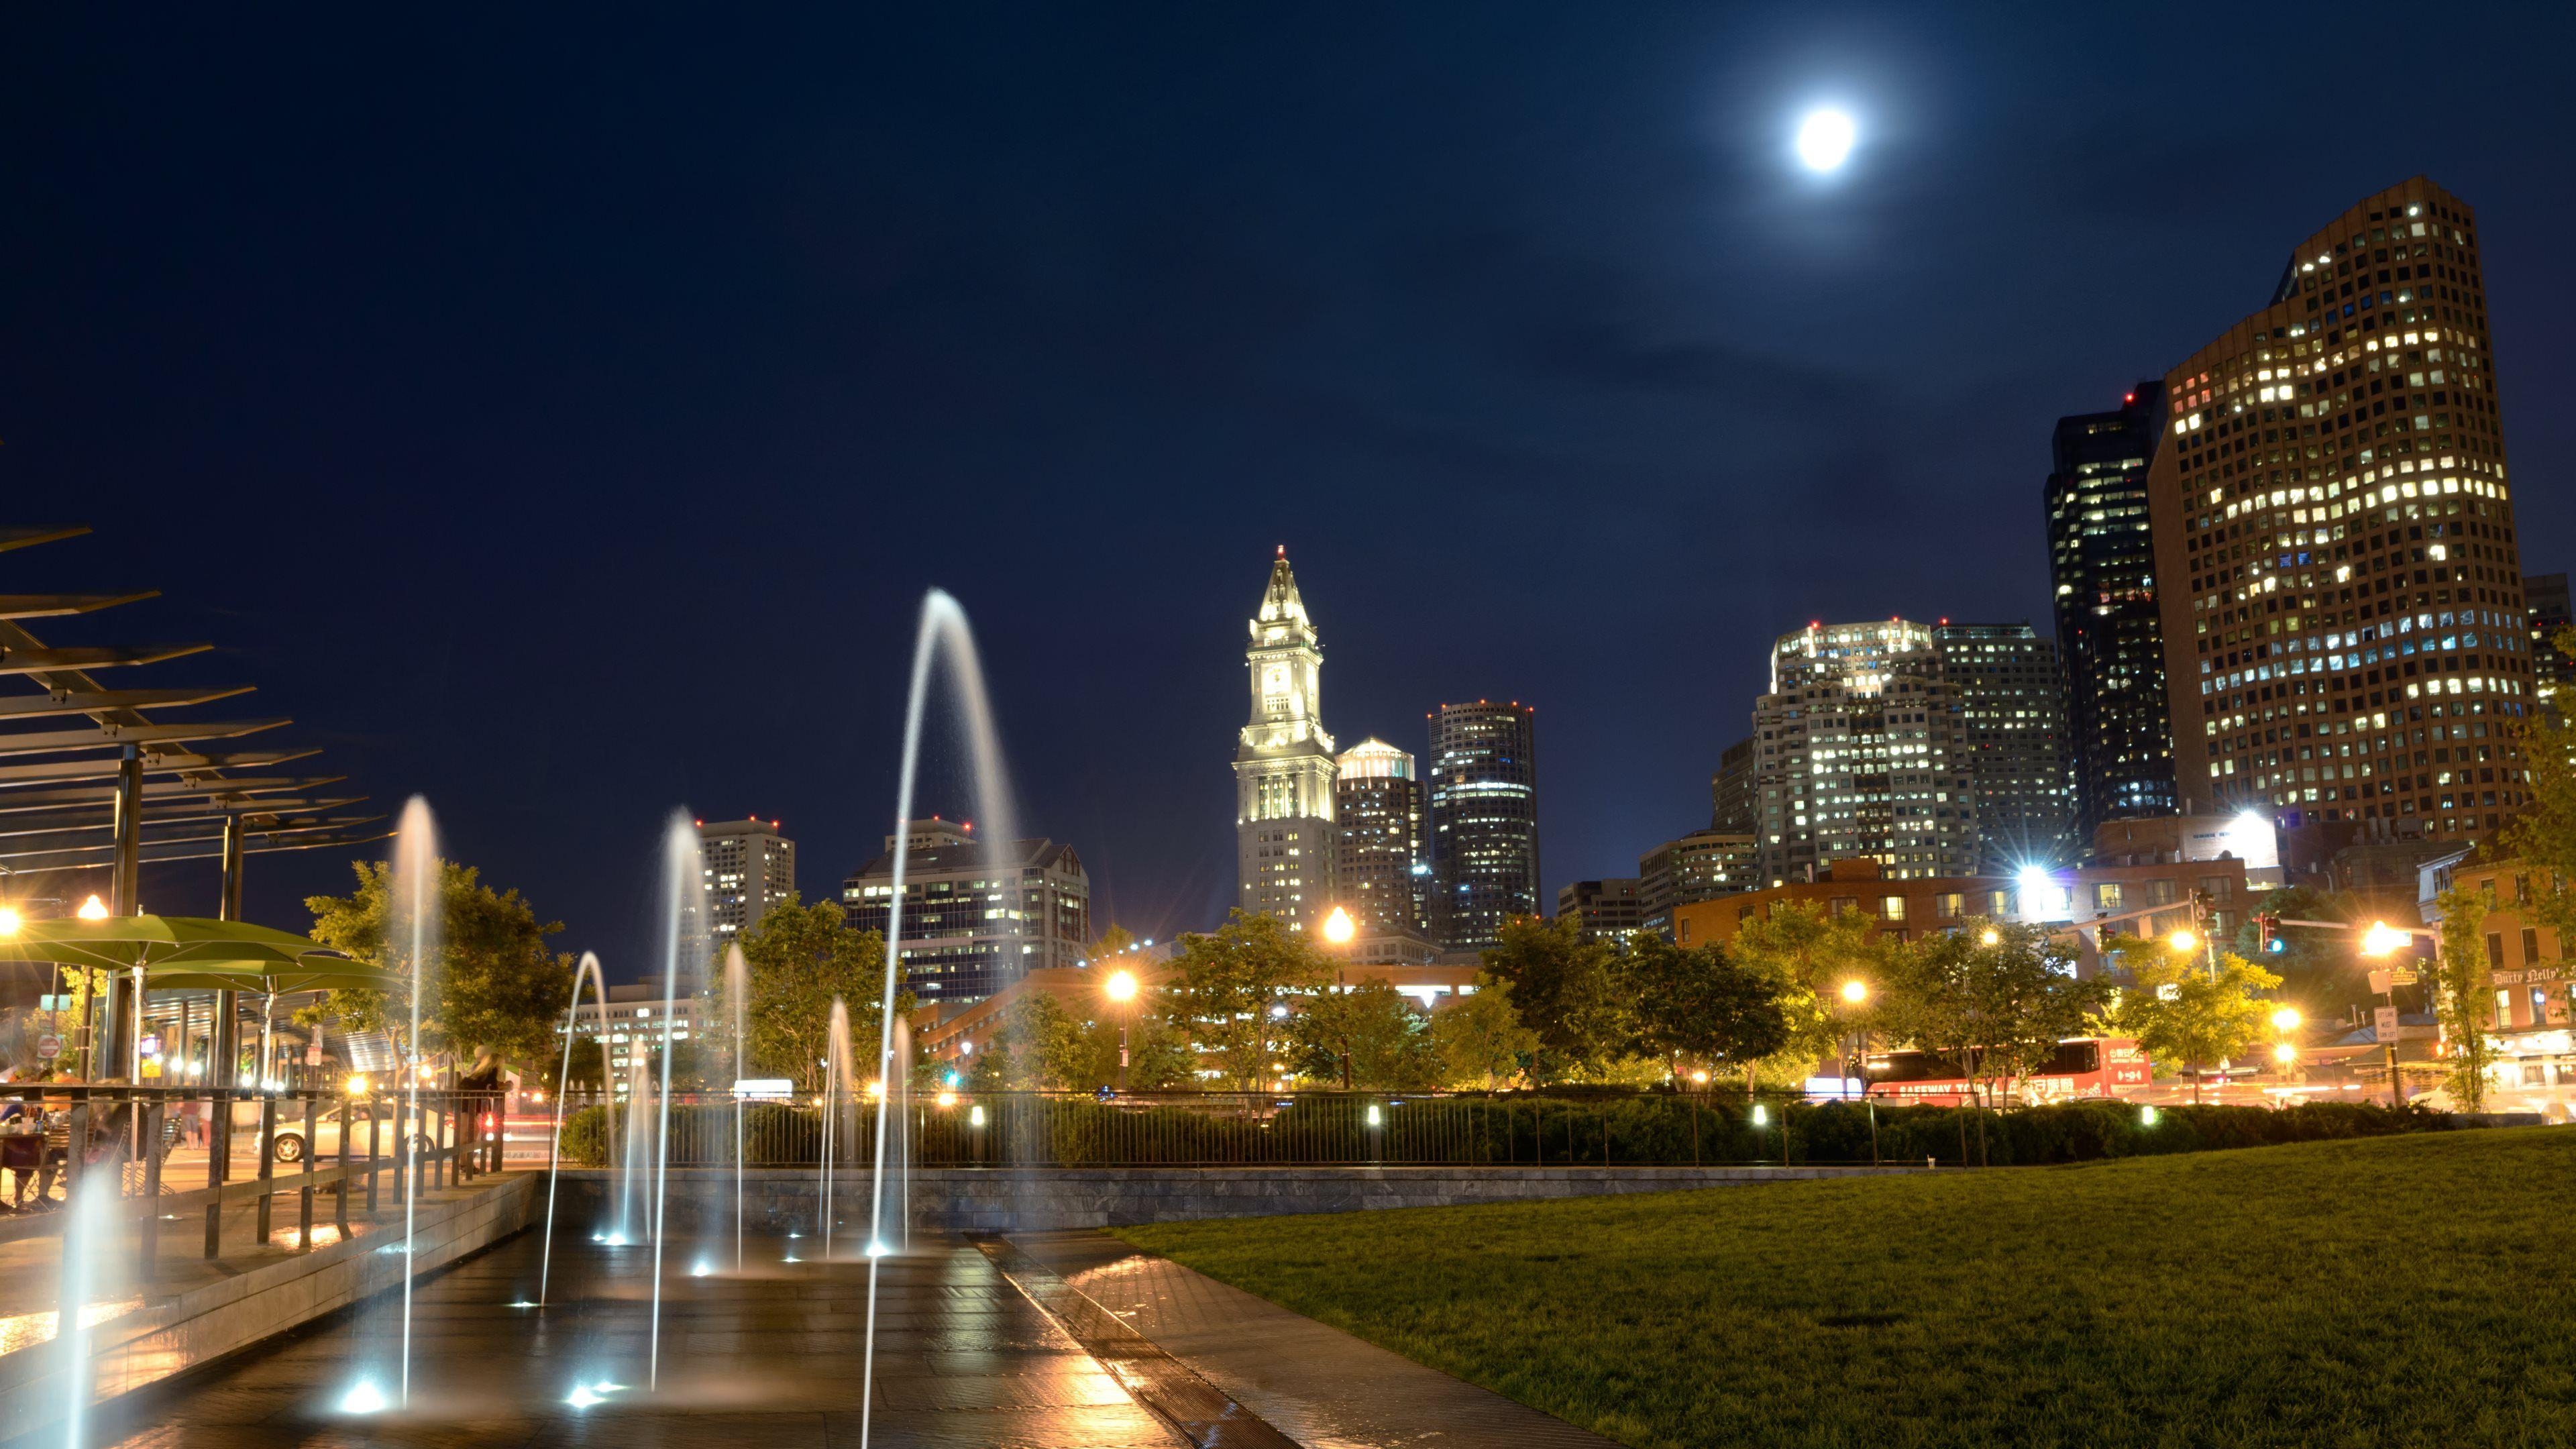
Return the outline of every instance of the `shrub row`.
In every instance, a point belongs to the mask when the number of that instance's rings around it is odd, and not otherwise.
[[[1272,1103],[1102,1103],[1087,1098],[1003,1095],[914,1108],[905,1141],[918,1165],[1517,1164],[1867,1163],[1876,1157],[1890,1163],[2033,1165],[2432,1130],[2463,1125],[2439,1113],[2352,1103],[2322,1103],[2279,1109],[2230,1106],[2139,1107],[2117,1102],[2070,1103],[1997,1112],[1927,1106],[1882,1106],[1628,1092],[1424,1098],[1313,1096]],[[754,1166],[814,1165],[824,1144],[821,1116],[814,1108],[756,1102],[742,1112],[743,1156]],[[678,1106],[672,1110],[672,1166],[722,1165],[734,1161],[736,1121],[730,1106]],[[603,1165],[612,1140],[606,1109],[591,1106],[566,1120],[562,1150],[567,1162]],[[871,1159],[876,1125],[872,1106],[846,1108],[834,1140],[843,1161]],[[620,1143],[633,1135],[622,1120],[615,1125]]]

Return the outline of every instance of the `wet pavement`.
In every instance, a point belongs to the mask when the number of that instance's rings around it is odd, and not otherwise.
[[[569,1235],[555,1239],[551,1308],[511,1307],[536,1296],[542,1238],[530,1232],[421,1284],[415,1291],[410,1407],[357,1415],[340,1406],[361,1382],[398,1397],[401,1330],[399,1293],[99,1411],[91,1443],[161,1449],[283,1449],[287,1446],[718,1446],[722,1449],[937,1446],[958,1449],[1166,1449],[1183,1442],[971,1245],[955,1240],[883,1262],[879,1293],[875,1409],[863,1439],[861,1419],[868,1269],[865,1261],[788,1262],[801,1240],[754,1241],[749,1272],[689,1277],[697,1255],[672,1246],[661,1320],[659,1388],[648,1388],[651,1247],[610,1247]]]

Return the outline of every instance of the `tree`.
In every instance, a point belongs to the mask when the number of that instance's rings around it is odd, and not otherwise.
[[[1878,1011],[1887,1028],[1966,1067],[1972,1094],[1982,1098],[1987,1082],[2021,1082],[2066,1039],[2083,1034],[2108,998],[2102,982],[2078,980],[2074,959],[2039,925],[1999,925],[1981,930],[1940,932],[1903,945],[1887,954]]]
[[[978,1057],[976,1077],[979,1087],[1018,1090],[1065,1090],[1086,1086],[1091,1054],[1086,1026],[1050,994],[1024,988],[1001,1012],[1002,1021]]]
[[[1509,983],[1487,972],[1480,972],[1473,989],[1433,1015],[1430,1032],[1439,1056],[1444,1084],[1452,1087],[1497,1089],[1504,1081],[1523,1074],[1539,1045],[1537,1036],[1523,1024],[1511,1000]]]
[[[1683,948],[1650,932],[1631,938],[1628,970],[1641,1044],[1667,1061],[1677,1079],[1690,1061],[1709,1067],[1746,1065],[1777,1054],[1788,1042],[1789,1024],[1781,1005],[1782,985],[1773,974],[1748,967],[1713,943]]]
[[[862,1083],[873,1076],[880,1033],[885,945],[880,932],[850,930],[841,906],[828,900],[806,905],[791,891],[739,938],[746,962],[748,998],[743,1014],[750,1075],[790,1076],[811,1091],[822,1085],[823,1063],[829,1052],[830,1007],[836,997],[844,1003],[849,1022],[852,1072]],[[908,1016],[915,1004],[908,990],[898,997],[897,1010]],[[713,1019],[731,1020],[731,1006],[718,1000]]]
[[[2436,899],[2441,918],[2438,955],[2431,965],[2434,1003],[2448,1065],[2446,1088],[2459,1111],[2482,1111],[2497,1053],[2489,1031],[2491,979],[2483,942],[2487,899],[2482,893],[2455,886]]]
[[[1288,1022],[1292,1067],[1305,1079],[1327,1085],[1376,1090],[1422,1090],[1437,1086],[1441,1076],[1439,1051],[1423,1013],[1386,981],[1370,980],[1343,990],[1328,990],[1311,1000]]]
[[[1857,912],[1829,915],[1807,901],[1776,903],[1769,914],[1744,921],[1729,949],[1734,961],[1770,980],[1787,1028],[1782,1046],[1765,1062],[1769,1075],[1803,1079],[1820,1060],[1836,1055],[1847,1024],[1836,1004],[1843,984],[1849,980],[1877,981],[1886,953],[1872,917]]]
[[[1485,972],[1508,985],[1512,1003],[1523,1025],[1535,1035],[1540,1048],[1532,1055],[1529,1072],[1537,1080],[1558,1080],[1570,1076],[1607,1074],[1634,1051],[1636,1034],[1624,981],[1624,961],[1606,942],[1582,940],[1573,916],[1551,921],[1529,915],[1506,919],[1493,946],[1481,952]]]
[[[1085,1057],[1079,1081],[1093,1086],[1117,1083],[1121,1021],[1126,1023],[1130,1062],[1125,1081],[1135,1090],[1173,1089],[1194,1085],[1197,1061],[1185,1023],[1174,1016],[1168,1003],[1143,990],[1124,1012],[1112,1007],[1086,1025]]]
[[[2219,1064],[2260,1041],[2273,1004],[2263,995],[2279,985],[2280,977],[2232,952],[2222,953],[2214,973],[2197,954],[2175,952],[2162,941],[2129,939],[2112,944],[2109,954],[2124,980],[2103,1021],[2110,1029],[2135,1039],[2153,1060],[2177,1066]],[[2194,1097],[2199,1098],[2199,1077],[2195,1076]]]
[[[1175,976],[1165,993],[1199,1040],[1211,1047],[1226,1078],[1240,1090],[1258,1090],[1269,1076],[1273,1042],[1282,1035],[1291,997],[1318,991],[1330,975],[1329,964],[1313,944],[1276,917],[1236,909],[1216,932],[1185,934],[1173,962]]]
[[[564,929],[560,922],[541,923],[517,890],[496,891],[480,882],[476,869],[444,860],[437,862],[439,936],[423,988],[421,1039],[416,1050],[473,1056],[488,1051],[533,1070],[559,1048],[576,958],[547,950],[545,938]],[[399,1041],[409,1028],[409,964],[406,951],[388,953],[386,937],[394,887],[392,866],[377,862],[353,862],[357,889],[348,897],[314,896],[304,902],[315,918],[311,936],[317,942],[393,971],[400,983],[393,993],[370,990],[333,991],[321,1010],[298,1016],[336,1016],[343,1031],[388,1031]]]

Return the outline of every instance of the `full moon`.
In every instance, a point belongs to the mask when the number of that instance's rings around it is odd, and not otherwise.
[[[1807,114],[1800,124],[1795,141],[1796,150],[1801,161],[1812,171],[1824,173],[1839,169],[1850,153],[1856,140],[1856,127],[1850,116],[1835,109],[1820,109]]]

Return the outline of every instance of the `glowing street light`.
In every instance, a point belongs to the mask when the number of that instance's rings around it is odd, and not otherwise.
[[[2270,1020],[2276,1030],[2284,1032],[2294,1031],[2300,1026],[2302,1019],[2301,1013],[2293,1007],[2284,1006],[2272,1013]]]
[[[2200,944],[2197,935],[2188,927],[2175,930],[2168,938],[2168,943],[2173,951],[2180,954],[2188,954],[2196,950]]]
[[[1870,994],[1869,988],[1865,982],[1855,979],[1844,982],[1840,990],[1841,995],[1847,1003],[1857,1005],[1866,1001]]]
[[[2288,1066],[2297,1060],[2298,1050],[2292,1043],[2283,1042],[2276,1046],[2273,1053],[2275,1060],[2283,1066]]]
[[[91,894],[76,911],[77,918],[87,921],[97,921],[107,919],[110,913],[99,895]]]
[[[22,926],[22,918],[19,912],[13,907],[0,906],[0,937],[14,937]]]
[[[2361,943],[2362,954],[2373,956],[2384,956],[2394,953],[2410,944],[2412,938],[2410,933],[2376,921],[2364,933]]]
[[[1328,942],[1337,946],[1349,944],[1355,933],[1354,923],[1344,908],[1335,905],[1323,924],[1323,933]]]
[[[1982,934],[1980,938],[1981,944],[1992,947],[2000,942],[2000,932],[1990,926]]]
[[[1107,980],[1104,987],[1105,993],[1112,1001],[1127,1002],[1136,996],[1138,984],[1135,976],[1131,971],[1121,970],[1112,974]]]
[[[1857,139],[1857,127],[1851,116],[1839,110],[1824,107],[1809,113],[1802,119],[1796,135],[1795,147],[1800,160],[1810,171],[1828,173],[1839,169],[1847,159]]]

